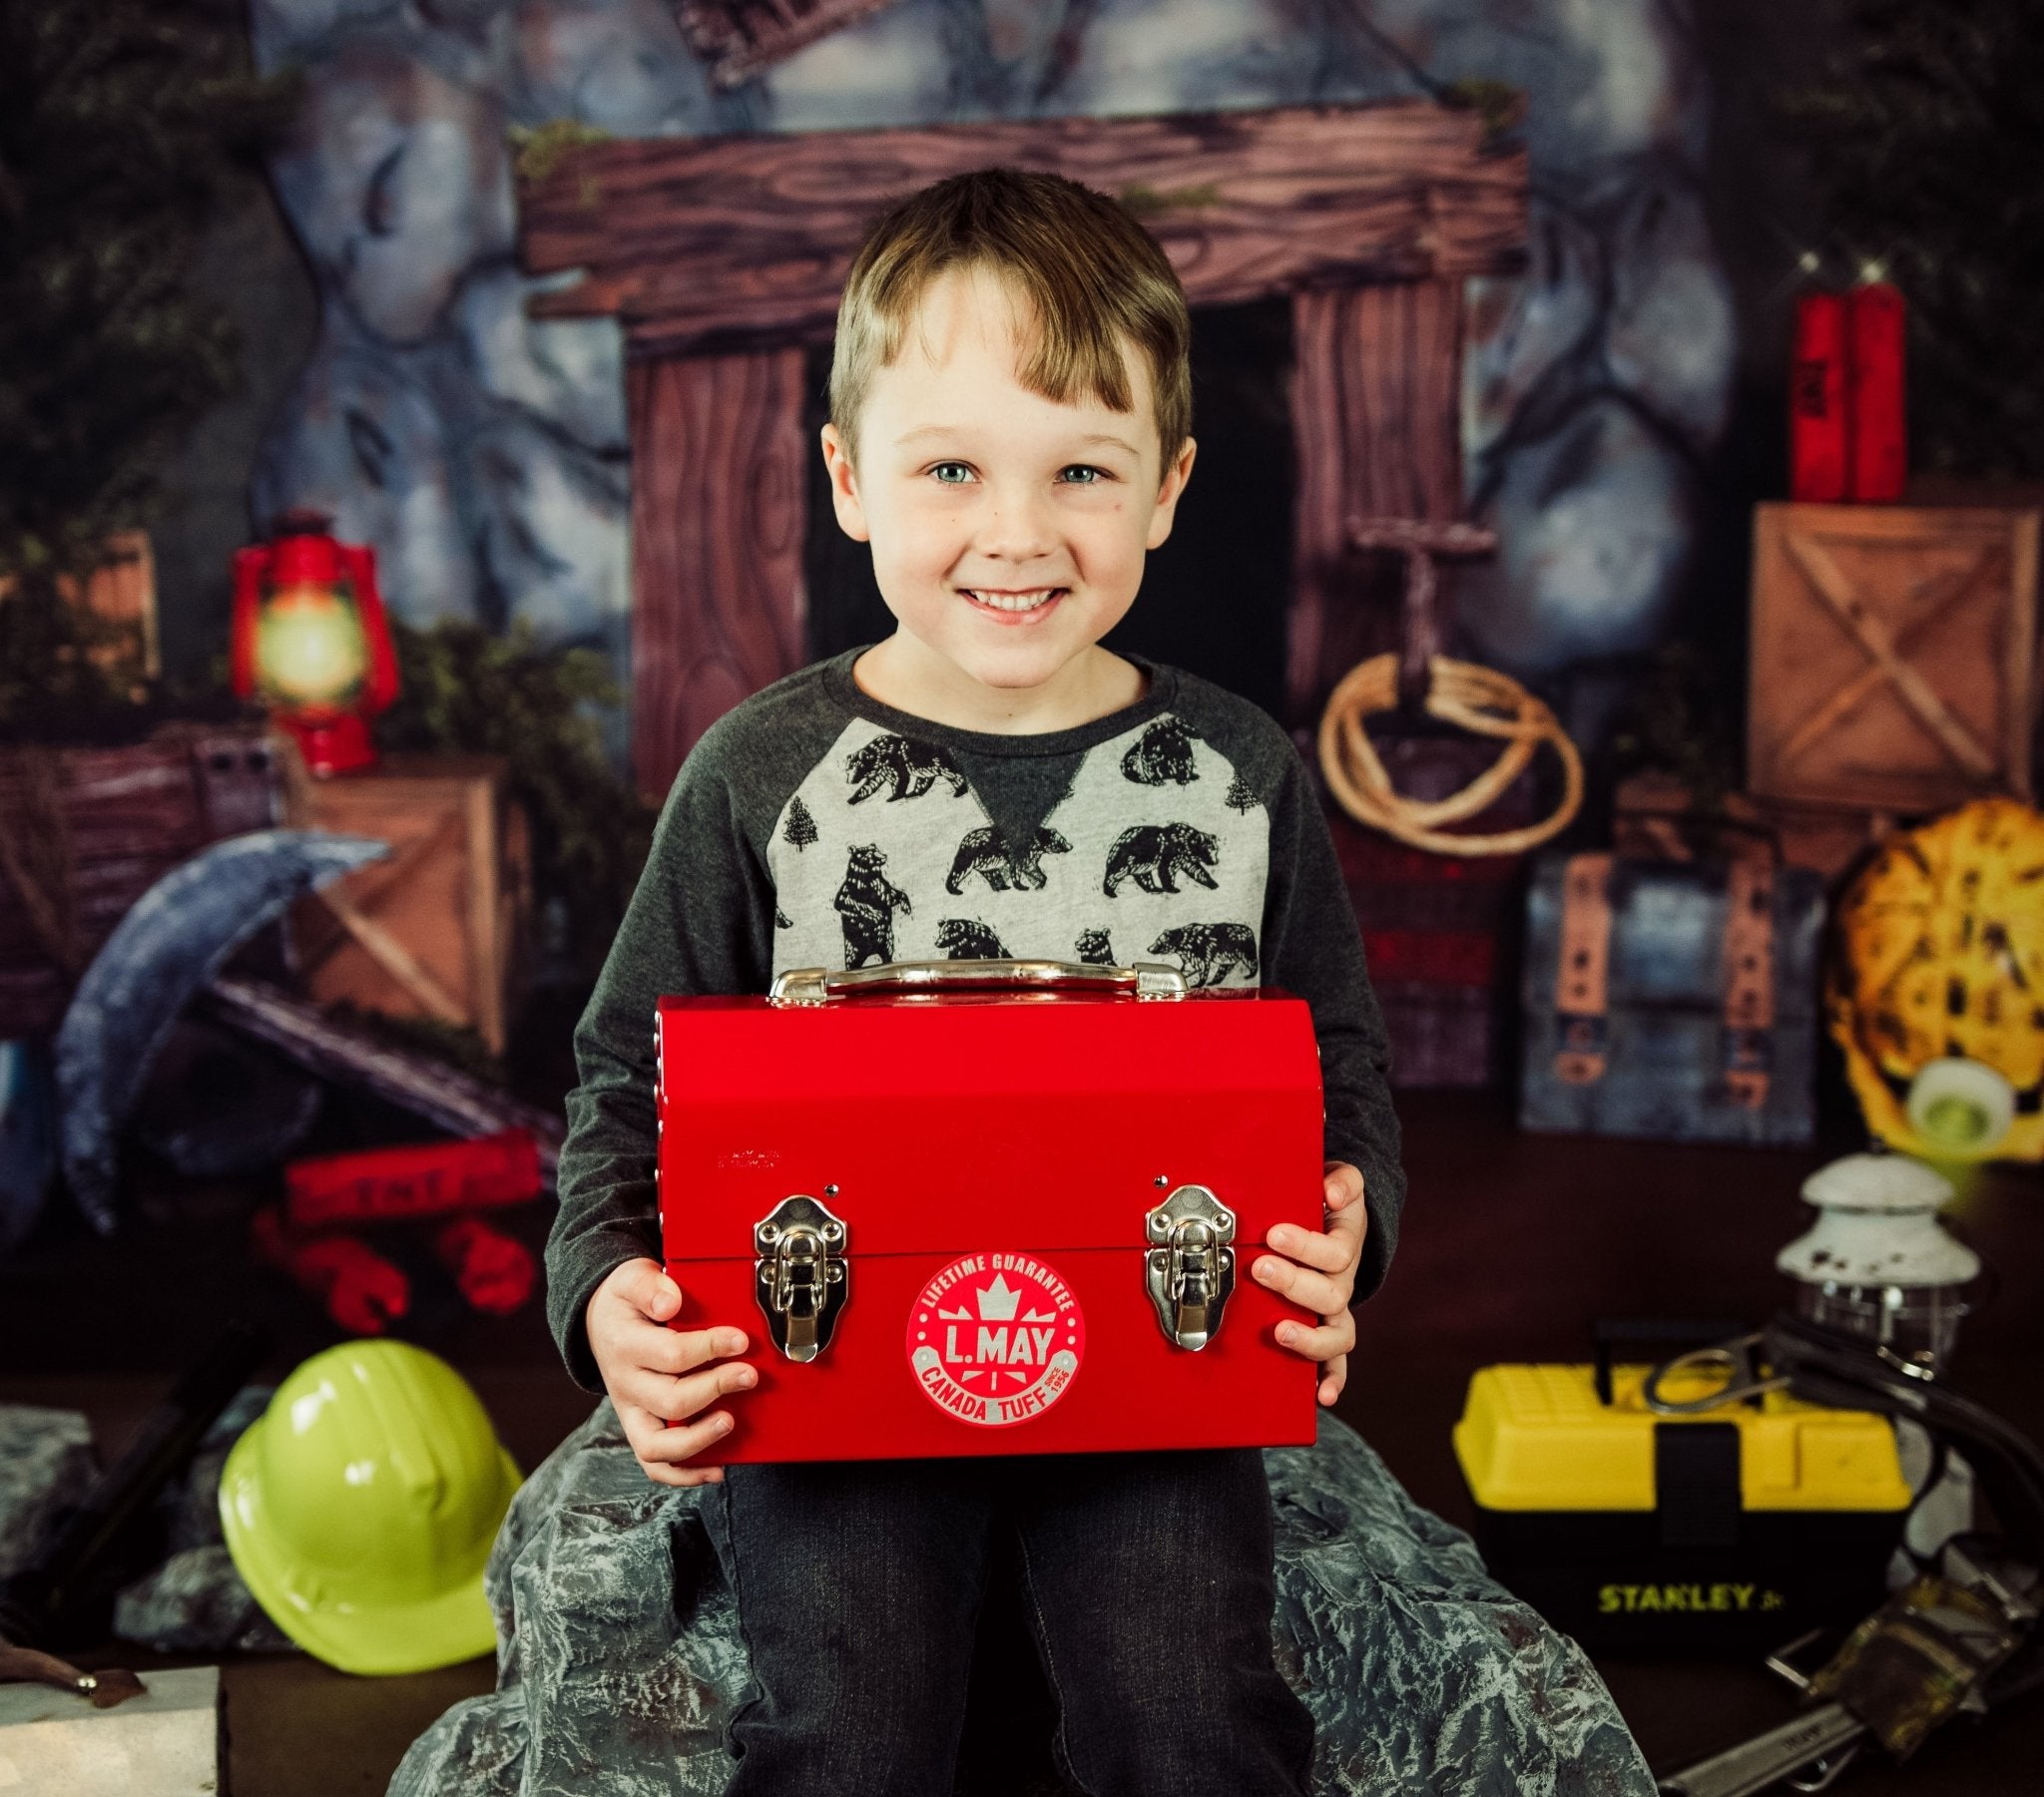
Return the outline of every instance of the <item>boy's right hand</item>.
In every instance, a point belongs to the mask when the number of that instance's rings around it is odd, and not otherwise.
[[[734,1418],[722,1410],[697,1416],[722,1396],[754,1387],[759,1376],[749,1364],[715,1364],[748,1350],[745,1333],[730,1326],[678,1331],[665,1326],[681,1307],[682,1292],[657,1261],[640,1257],[618,1265],[590,1297],[584,1316],[592,1354],[635,1456],[651,1480],[684,1488],[723,1480],[722,1468],[689,1468],[684,1464],[731,1430]]]

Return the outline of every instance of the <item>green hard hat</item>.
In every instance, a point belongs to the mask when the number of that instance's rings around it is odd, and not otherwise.
[[[495,1628],[482,1586],[484,1564],[520,1477],[470,1385],[442,1359],[409,1344],[379,1339],[350,1341],[304,1361],[277,1389],[265,1411],[233,1446],[222,1475],[220,1505],[226,1540],[237,1569],[266,1613],[298,1646],[344,1671],[368,1674],[409,1673],[453,1663],[493,1649]]]

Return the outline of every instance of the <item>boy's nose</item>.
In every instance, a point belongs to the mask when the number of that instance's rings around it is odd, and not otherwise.
[[[1015,564],[1044,556],[1056,547],[1057,538],[1048,515],[1048,508],[1039,501],[1022,494],[996,495],[976,536],[975,547],[981,554]]]

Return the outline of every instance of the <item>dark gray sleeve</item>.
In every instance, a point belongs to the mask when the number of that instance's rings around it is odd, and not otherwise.
[[[559,1207],[546,1249],[548,1321],[572,1376],[591,1392],[603,1389],[586,1337],[584,1313],[593,1291],[616,1266],[635,1257],[661,1258],[654,1180],[656,1129],[654,1047],[656,1000],[669,995],[765,992],[770,976],[774,901],[766,866],[743,825],[744,798],[730,774],[744,759],[728,751],[729,730],[709,732],[687,760],[658,821],[646,867],[574,1037],[579,1083],[566,1101],[567,1130],[559,1160]]]
[[[1269,803],[1271,816],[1270,881],[1262,946],[1262,980],[1307,1001],[1320,1052],[1325,1108],[1325,1157],[1354,1164],[1363,1173],[1368,1224],[1353,1297],[1358,1304],[1380,1285],[1395,1247],[1405,1188],[1399,1129],[1388,1087],[1389,1049],[1380,1009],[1367,977],[1357,924],[1320,805],[1303,765],[1288,745]]]

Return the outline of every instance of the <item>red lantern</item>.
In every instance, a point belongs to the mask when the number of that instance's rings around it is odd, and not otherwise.
[[[377,759],[366,720],[389,705],[398,689],[395,656],[375,578],[373,551],[336,542],[328,533],[330,518],[316,511],[296,508],[277,517],[268,543],[237,552],[231,648],[232,682],[238,694],[260,696],[297,742],[309,772],[322,777],[366,767]]]

